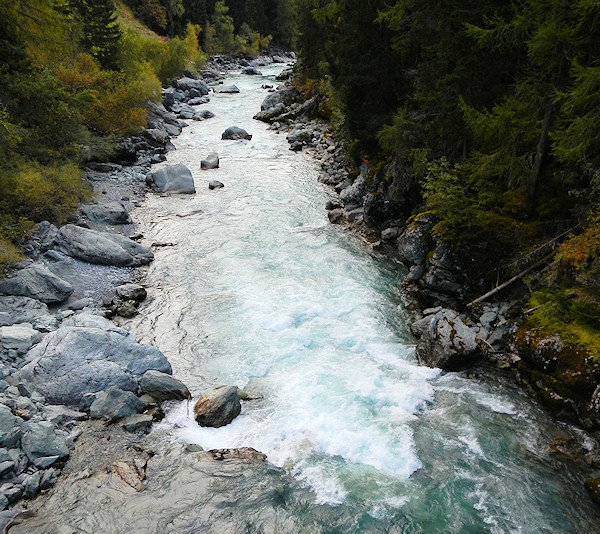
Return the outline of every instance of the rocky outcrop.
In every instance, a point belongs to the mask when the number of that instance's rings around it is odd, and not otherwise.
[[[209,154],[208,155],[205,159],[201,160],[201,169],[215,169],[219,168],[219,157],[217,153],[213,152]]]
[[[38,300],[45,303],[55,303],[65,301],[73,292],[73,287],[69,283],[52,273],[45,265],[39,263],[35,263],[13,272],[10,277],[4,280],[0,280],[0,294],[6,295],[23,296]]]
[[[42,336],[40,332],[32,328],[31,324],[27,323],[22,323],[9,326],[0,327],[0,344],[3,349],[7,351],[15,351],[17,355],[25,354],[33,345],[41,340]]]
[[[416,347],[416,355],[420,364],[432,367],[438,367],[445,370],[450,371],[468,367],[480,353],[476,338],[476,332],[464,324],[458,313],[448,309],[442,309],[432,316]]]
[[[228,128],[223,132],[221,140],[242,140],[240,139],[251,140],[253,136],[247,132],[243,129],[237,126],[233,126]]]
[[[126,391],[137,391],[139,382],[143,374],[150,369],[171,374],[171,366],[163,354],[156,348],[139,344],[130,334],[98,316],[88,316],[89,322],[80,319],[71,326],[64,326],[47,335],[45,339],[28,353],[28,362],[20,372],[21,378],[29,382],[51,402],[64,405],[78,406],[84,394],[98,392],[114,386]]]
[[[155,257],[149,247],[140,244],[122,235],[96,231],[69,224],[62,227],[59,232],[57,249],[70,256],[92,263],[125,267],[139,266],[150,263]]]
[[[560,418],[578,423],[590,430],[600,429],[600,388],[597,384],[600,380],[600,365],[595,360],[594,354],[579,346],[570,346],[555,332],[543,329],[526,321],[520,327],[515,338],[516,347],[521,358],[517,369],[519,377],[528,384],[539,396],[543,403]]]
[[[196,403],[194,407],[194,413],[195,419],[200,426],[221,427],[230,423],[241,413],[240,392],[236,386],[227,386],[223,385],[216,388],[202,395]]]
[[[178,193],[191,194],[195,193],[194,180],[191,172],[184,164],[170,165],[149,173],[146,177],[146,183],[154,190],[159,192]]]

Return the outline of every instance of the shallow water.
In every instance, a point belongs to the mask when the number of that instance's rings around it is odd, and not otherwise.
[[[127,499],[127,514],[122,515],[123,500],[107,498],[99,517],[107,519],[105,532],[119,532],[125,518],[135,516],[140,532],[557,532],[600,532],[600,517],[583,488],[584,471],[576,464],[565,464],[546,452],[547,443],[572,431],[558,426],[520,390],[501,378],[475,379],[418,366],[401,307],[400,281],[405,272],[400,265],[373,256],[353,237],[329,223],[324,207],[330,193],[317,181],[318,167],[306,155],[290,152],[285,138],[252,119],[267,91],[260,88],[280,69],[267,67],[262,77],[232,75],[226,82],[239,86],[239,95],[214,95],[205,107],[217,113],[214,119],[192,123],[174,142],[178,150],[169,154],[168,163],[184,163],[192,170],[198,193],[194,196],[150,196],[136,213],[148,242],[174,243],[158,250],[147,276],[150,297],[141,314],[128,325],[140,340],[158,346],[171,361],[175,375],[186,383],[195,397],[217,384],[235,384],[264,398],[243,403],[242,413],[231,425],[218,429],[200,428],[188,414],[187,403],[175,404],[153,434],[154,442],[170,449],[172,442],[196,443],[205,449],[249,446],[268,454],[268,465],[238,468],[244,482],[233,475],[191,490],[183,500],[167,481],[196,484],[187,455],[171,453],[150,472],[144,491]],[[222,131],[235,124],[254,134],[251,141],[220,141]],[[219,153],[221,164],[218,170],[202,171],[199,163],[211,150]],[[225,189],[209,191],[208,181],[215,179],[225,183]],[[175,513],[171,523],[157,520]],[[225,501],[232,514],[223,515]]]

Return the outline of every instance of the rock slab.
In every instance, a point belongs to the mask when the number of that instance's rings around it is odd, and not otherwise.
[[[60,228],[57,248],[62,252],[70,256],[90,263],[123,267],[131,267],[149,264],[155,257],[150,248],[134,241],[125,236],[92,230],[70,224],[68,224]]]

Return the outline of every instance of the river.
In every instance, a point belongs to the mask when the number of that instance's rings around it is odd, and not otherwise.
[[[108,532],[211,532],[320,532],[324,533],[407,532],[415,533],[600,532],[600,516],[583,488],[583,472],[578,464],[549,454],[547,444],[576,432],[555,422],[511,381],[497,376],[482,379],[418,366],[414,356],[414,342],[408,331],[400,290],[404,267],[367,251],[358,239],[328,221],[324,206],[331,193],[317,181],[319,166],[305,154],[290,152],[286,139],[252,118],[267,92],[260,86],[272,83],[281,67],[269,66],[261,77],[231,74],[225,82],[237,84],[241,93],[212,95],[207,107],[217,117],[190,124],[174,142],[178,150],[169,153],[167,163],[185,163],[196,177],[196,196],[149,196],[135,214],[147,242],[173,243],[158,249],[146,277],[150,297],[141,314],[126,325],[142,341],[159,347],[171,361],[175,376],[187,384],[195,397],[218,384],[235,384],[263,398],[243,403],[242,413],[232,424],[218,429],[200,428],[191,417],[187,403],[174,404],[150,437],[158,448],[172,452],[172,442],[196,444],[203,448],[252,447],[268,455],[267,464],[236,475],[230,472],[192,490],[194,467],[179,453],[166,453],[153,478],[150,468],[145,489],[125,500],[106,498],[96,523],[79,519],[71,532],[91,532],[104,524]],[[221,132],[235,124],[253,135],[252,141],[221,141]],[[214,150],[220,155],[220,169],[203,171],[199,162]],[[208,180],[220,180],[226,187],[209,191]],[[173,480],[187,491],[172,493]],[[62,514],[77,513],[71,505]]]

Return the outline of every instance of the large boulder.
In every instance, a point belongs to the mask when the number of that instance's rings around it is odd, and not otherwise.
[[[167,374],[149,369],[142,377],[140,384],[142,393],[149,394],[158,401],[171,400],[178,400],[191,399],[191,395],[187,387],[182,382]]]
[[[268,110],[274,107],[284,103],[284,95],[281,91],[277,91],[268,94],[264,99],[261,105],[261,110],[264,111]]]
[[[200,426],[217,427],[222,427],[232,422],[241,412],[240,393],[239,389],[235,386],[230,386],[222,385],[202,395],[194,407],[194,413],[195,419]]]
[[[256,68],[251,66],[246,66],[248,67],[244,67],[241,71],[242,74],[251,75],[262,75],[262,72],[257,69]]]
[[[132,335],[99,316],[88,316],[88,321],[84,318],[70,323],[77,326],[64,326],[46,336],[44,340],[30,351],[27,356],[29,362],[20,371],[20,378],[29,382],[51,403],[78,406],[84,394],[98,392],[114,386],[126,391],[136,391],[140,377],[150,369],[171,374],[171,367],[165,356],[156,348],[137,343]]]
[[[214,169],[219,168],[219,157],[217,153],[213,152],[212,152],[203,160],[201,160],[201,168],[206,170],[209,169]]]
[[[450,371],[464,368],[471,364],[479,353],[475,331],[464,324],[457,312],[447,309],[443,309],[432,317],[427,329],[423,333],[416,347],[416,356],[420,364],[435,367]]]
[[[135,395],[129,391],[125,391],[116,387],[111,387],[97,395],[90,408],[90,416],[94,419],[101,419],[112,422],[122,419],[129,416],[138,414],[143,412],[145,408],[145,404]]]
[[[47,305],[37,300],[28,297],[18,296],[2,296],[0,299],[0,309],[10,317],[10,324],[30,323],[37,331],[48,332],[56,329],[58,325],[58,321],[57,317],[49,312]]]
[[[146,177],[146,183],[156,191],[161,192],[180,193],[191,194],[195,193],[194,180],[191,172],[184,164],[170,165],[149,173]]]
[[[36,263],[14,272],[8,279],[0,281],[0,294],[22,296],[36,299],[45,303],[55,303],[65,301],[73,292],[73,286],[53,273],[43,264]]]
[[[209,91],[209,86],[202,80],[194,79],[187,77],[183,77],[173,82],[176,88],[182,91],[186,91],[194,90],[198,91],[202,95],[208,95]]]
[[[116,202],[108,202],[105,204],[89,204],[81,207],[82,212],[89,220],[100,224],[111,225],[131,224],[132,221],[127,211],[121,203],[114,201]]]
[[[242,128],[235,126],[233,126],[228,128],[223,132],[222,136],[222,140],[234,140],[245,139],[249,140],[252,139],[252,135],[247,132]]]
[[[148,264],[155,258],[150,248],[134,241],[125,236],[92,230],[70,224],[67,224],[60,229],[57,249],[68,255],[92,263],[125,267],[138,266]]]

